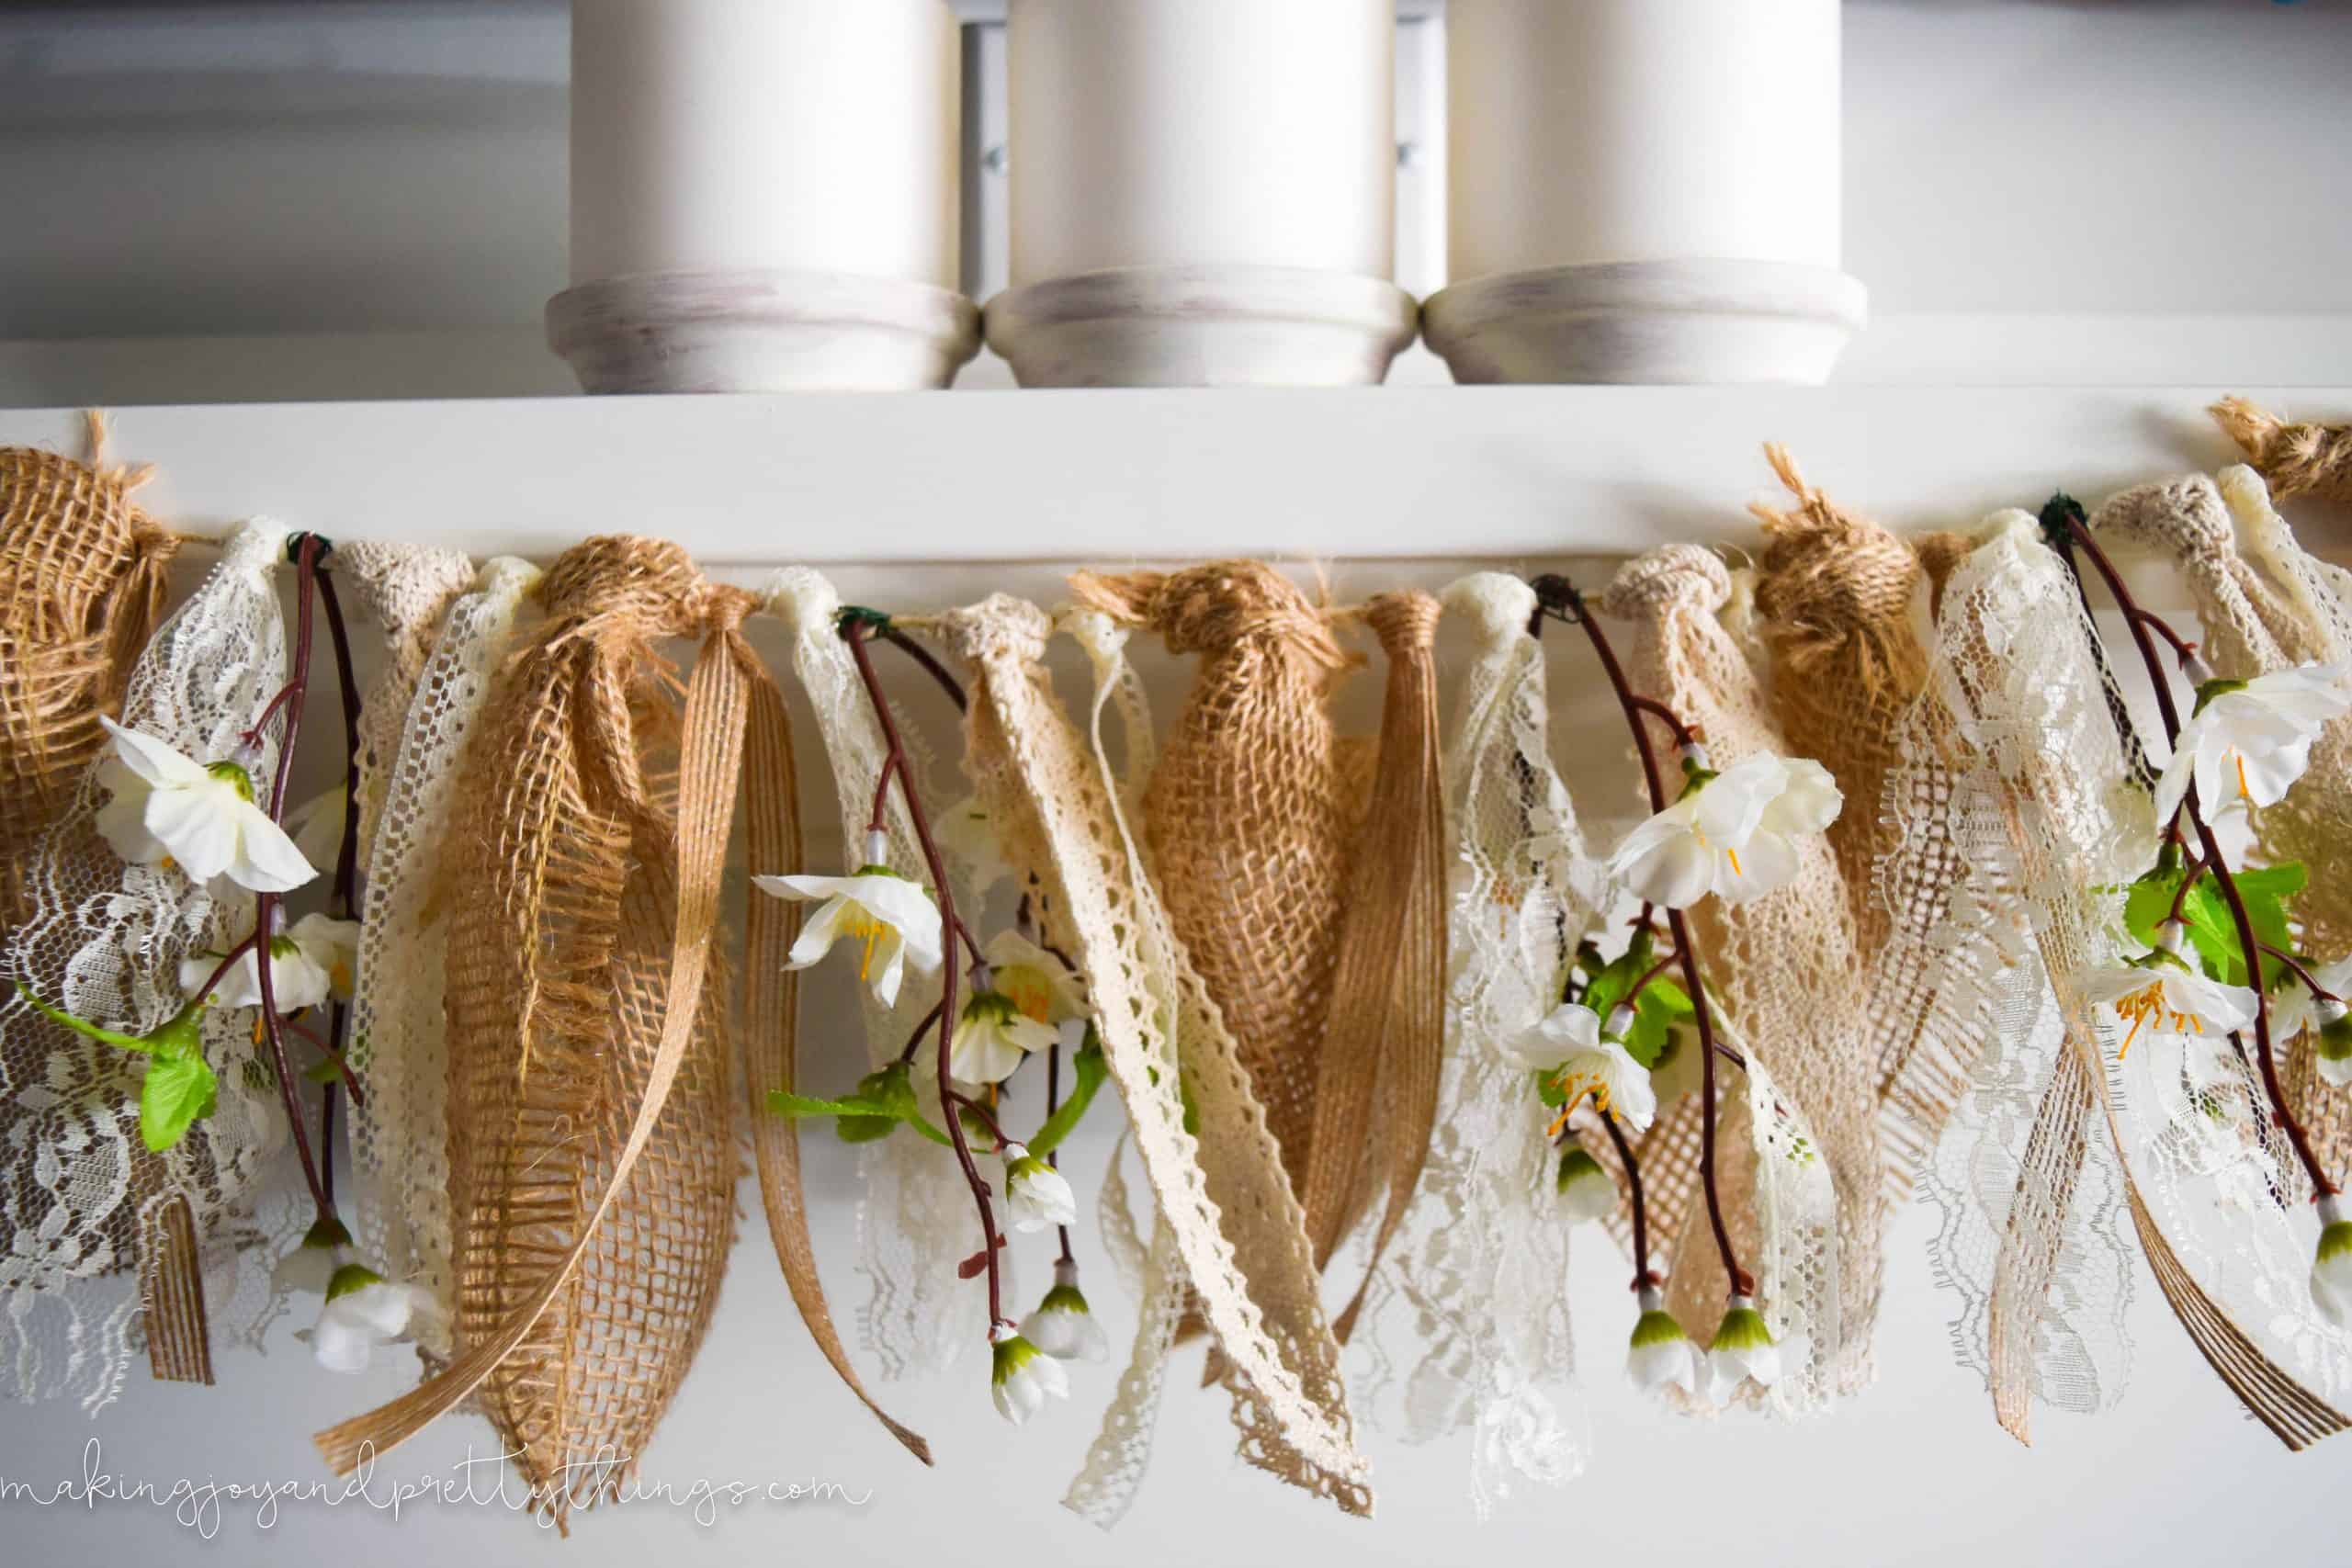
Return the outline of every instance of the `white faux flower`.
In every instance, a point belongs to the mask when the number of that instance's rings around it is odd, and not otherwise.
[[[2143,1025],[2158,1032],[2222,1035],[2248,1026],[2255,1018],[2257,999],[2250,987],[2227,985],[2205,977],[2179,953],[2178,924],[2168,921],[2160,929],[2158,948],[2128,964],[2084,971],[2076,984],[2085,999],[2095,1005],[2108,1005],[2132,1026],[2119,1050],[2119,1060],[2126,1054]]]
[[[962,1008],[951,1039],[950,1072],[959,1081],[975,1084],[1001,1082],[1017,1069],[1029,1053],[1046,1049],[1058,1043],[1057,1030],[1026,1015],[1009,996],[992,989],[976,993]]]
[[[990,1329],[992,1350],[991,1393],[998,1414],[1017,1427],[1042,1409],[1048,1398],[1068,1398],[1068,1375],[1058,1360],[1045,1353],[1009,1325],[998,1324]]]
[[[1664,1309],[1660,1292],[1653,1286],[1645,1285],[1639,1293],[1641,1314],[1632,1334],[1628,1362],[1629,1378],[1639,1390],[1662,1396],[1670,1389],[1679,1389],[1688,1398],[1698,1395],[1701,1367],[1698,1350],[1676,1318]]]
[[[1713,1402],[1721,1405],[1747,1382],[1767,1390],[1779,1382],[1784,1372],[1784,1347],[1777,1344],[1750,1297],[1734,1296],[1707,1353]]]
[[[974,893],[984,895],[998,882],[1011,875],[1011,866],[1003,854],[988,813],[976,795],[965,798],[940,815],[933,828],[936,842],[965,866]]]
[[[1580,1146],[1573,1146],[1561,1156],[1555,1178],[1555,1190],[1562,1212],[1572,1224],[1602,1219],[1616,1210],[1619,1190],[1596,1159]]]
[[[360,931],[360,924],[313,912],[271,941],[272,962],[270,975],[273,998],[280,1014],[325,1004],[332,997],[349,998]],[[262,999],[259,982],[258,947],[249,947],[228,971],[211,995],[213,1005],[233,1008],[260,1006]],[[183,991],[194,992],[217,968],[220,954],[211,952],[181,960],[178,979]]]
[[[1086,1017],[1090,1010],[1086,989],[1079,978],[1058,956],[1011,928],[995,934],[982,950],[994,989],[1008,997],[1023,1015],[1038,1022],[1054,1025]]]
[[[1107,1335],[1091,1313],[1087,1300],[1078,1287],[1076,1264],[1066,1260],[1056,1264],[1056,1282],[1036,1309],[1021,1322],[1020,1334],[1045,1354],[1057,1359],[1080,1359],[1100,1363],[1109,1357]]]
[[[2197,710],[2182,728],[2172,756],[2157,784],[2154,805],[2157,821],[2169,823],[2193,781],[2201,807],[2210,814],[2276,804],[2306,769],[2312,743],[2327,723],[2352,708],[2342,666],[2304,665],[2259,676],[2245,682],[2210,682],[2200,688]]]
[[[199,885],[221,877],[253,892],[281,893],[302,886],[318,874],[282,828],[256,805],[251,774],[237,761],[199,763],[161,740],[102,717],[117,752],[101,775],[114,797],[96,816],[98,831],[124,860],[136,863],[172,863]]]
[[[1564,1096],[1555,1128],[1589,1094],[1597,1111],[1612,1116],[1634,1132],[1646,1131],[1655,1118],[1657,1104],[1646,1070],[1625,1050],[1619,1038],[1631,1022],[1630,1009],[1614,1008],[1607,1031],[1592,1010],[1573,1002],[1560,1006],[1530,1031],[1502,1044],[1503,1055],[1516,1066],[1550,1074]]]
[[[312,1351],[322,1368],[344,1374],[365,1371],[376,1348],[411,1337],[413,1323],[435,1310],[431,1294],[420,1286],[388,1281],[362,1265],[347,1263],[334,1270],[320,1316],[309,1336]]]
[[[1795,838],[1826,830],[1842,809],[1842,796],[1829,773],[1816,761],[1760,753],[1714,774],[1699,768],[1681,797],[1633,829],[1611,858],[1611,870],[1637,897],[1668,908],[1686,908],[1712,892],[1728,905],[1742,904],[1789,884],[1800,869]]]
[[[919,974],[935,971],[943,958],[944,921],[925,889],[880,863],[888,843],[881,833],[868,834],[866,863],[851,876],[754,875],[753,884],[774,897],[823,901],[807,921],[790,953],[787,967],[800,970],[820,962],[843,936],[863,943],[859,976],[884,1006],[895,1005],[904,968],[910,963]]]
[[[1031,1155],[1024,1145],[1009,1142],[1001,1151],[1005,1170],[1007,1204],[1013,1230],[1027,1233],[1073,1224],[1076,1218],[1075,1194],[1067,1179],[1043,1159]]]
[[[2331,1196],[2322,1198],[2317,1204],[2322,1228],[2309,1284],[2315,1306],[2327,1320],[2340,1327],[2352,1328],[2352,1221],[2344,1220],[2338,1199]]]

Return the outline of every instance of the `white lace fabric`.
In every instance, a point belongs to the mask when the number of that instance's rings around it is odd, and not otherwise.
[[[1163,1217],[1202,1312],[1219,1338],[1245,1460],[1354,1513],[1369,1511],[1368,1466],[1359,1451],[1299,1206],[1244,1066],[1171,929],[1117,801],[1118,784],[1058,709],[1040,665],[1049,623],[1035,607],[1001,595],[939,619],[950,645],[973,665],[977,680],[966,760],[1009,858],[1035,876],[1089,982],[1100,1034]],[[1072,1499],[1091,1517],[1116,1517],[1148,1451],[1148,1417],[1160,1374],[1146,1342],[1140,1366],[1132,1366]],[[1147,1334],[1167,1325],[1174,1282],[1147,1280]],[[1200,1121],[1200,1135],[1186,1131],[1179,1064]],[[1114,689],[1117,672],[1098,663],[1100,690]]]
[[[472,589],[448,608],[439,637],[416,672],[381,785],[369,855],[350,1034],[352,1058],[367,1089],[367,1102],[350,1112],[350,1138],[358,1175],[354,1234],[385,1276],[425,1286],[443,1310],[424,1318],[418,1344],[432,1356],[447,1356],[455,1305],[447,1140],[448,1058],[444,1011],[449,880],[468,871],[450,852],[453,814],[464,752],[491,700],[498,670],[514,643],[519,612],[539,569],[518,559],[499,557],[483,566]]]
[[[1758,1305],[1777,1338],[1803,1338],[1811,1348],[1803,1367],[1785,1370],[1769,1402],[1785,1415],[1819,1411],[1871,1378],[1870,1328],[1879,1289],[1881,1172],[1874,1053],[1867,1048],[1863,979],[1849,900],[1829,843],[1820,839],[1799,845],[1800,870],[1789,886],[1733,909],[1705,900],[1688,919],[1717,1027],[1758,1066],[1748,1090],[1770,1088],[1781,1111],[1753,1130],[1769,1141],[1803,1135],[1826,1173],[1754,1157],[1753,1139],[1719,1139],[1719,1179],[1729,1229],[1744,1265],[1758,1275]],[[1664,702],[1703,734],[1715,768],[1758,752],[1788,753],[1766,699],[1762,647],[1728,630],[1721,615],[1735,601],[1733,579],[1713,555],[1692,546],[1667,546],[1627,563],[1608,590],[1602,608],[1634,626],[1624,660],[1634,691]],[[1670,1234],[1668,1304],[1696,1336],[1712,1333],[1728,1291],[1704,1204],[1685,1189],[1679,1234]],[[1664,1190],[1676,1173],[1678,1150],[1655,1158],[1676,1120],[1663,1114],[1642,1151],[1645,1179]],[[1697,1167],[1695,1149],[1679,1156],[1685,1174]]]
[[[1602,869],[1586,852],[1572,805],[1551,761],[1543,648],[1527,631],[1535,595],[1521,580],[1483,572],[1455,582],[1443,595],[1447,622],[1467,626],[1472,644],[1444,755],[1445,793],[1455,861],[1450,885],[1447,1032],[1435,1129],[1419,1181],[1351,1345],[1351,1357],[1373,1374],[1361,1384],[1370,1418],[1417,1443],[1468,1433],[1468,1492],[1478,1517],[1535,1484],[1556,1487],[1582,1470],[1588,1440],[1566,1294],[1566,1226],[1556,1204],[1545,1111],[1502,1047],[1539,1021],[1558,999],[1569,949],[1599,915]]]
[[[975,1223],[968,1189],[952,1156],[922,1138],[893,1136],[862,1146],[860,1160],[865,1190],[859,1211],[860,1266],[870,1289],[856,1315],[863,1341],[888,1379],[941,1372],[983,1339],[985,1312],[972,1309],[970,1285],[957,1279],[956,1268],[974,1245]],[[842,842],[853,856],[861,845],[888,747],[850,653],[837,633],[835,619],[842,603],[831,582],[813,570],[796,566],[777,572],[763,594],[768,610],[791,630],[794,671],[811,705],[838,795]],[[896,1058],[936,997],[926,987],[908,984],[888,1010],[866,997],[864,1009],[871,1064],[877,1068]],[[885,810],[891,864],[922,866],[922,855],[899,790],[892,788]],[[931,787],[932,771],[917,735],[902,728],[917,791],[935,812],[943,798]],[[827,868],[753,867],[762,874]]]
[[[275,1078],[251,1035],[249,1013],[216,1009],[203,1022],[205,1054],[219,1076],[219,1106],[162,1156],[146,1151],[138,1129],[141,1059],[57,1028],[28,1008],[11,986],[0,998],[0,1224],[10,1242],[0,1253],[0,1397],[74,1397],[93,1413],[114,1398],[141,1339],[137,1235],[142,1209],[184,1198],[197,1224],[211,1339],[254,1344],[285,1303],[270,1280],[277,1250],[301,1224],[301,1211],[266,1200],[262,1179],[287,1131]],[[96,817],[109,797],[100,759],[35,855],[26,881],[31,917],[9,935],[6,971],[52,1005],[107,1027],[140,1034],[163,1024],[183,1006],[179,961],[242,938],[254,919],[250,896],[218,897],[175,868],[123,864],[96,830]],[[159,629],[135,663],[122,707],[122,722],[202,760],[230,757],[286,678],[287,646],[276,590],[287,532],[257,522],[238,529],[203,585]],[[265,780],[276,768],[276,745],[266,739],[253,772]]]

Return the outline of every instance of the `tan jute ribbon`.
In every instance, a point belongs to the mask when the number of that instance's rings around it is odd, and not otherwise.
[[[1425,592],[1407,591],[1375,596],[1363,613],[1389,660],[1373,794],[1355,844],[1348,919],[1341,934],[1327,1032],[1317,1063],[1303,1198],[1317,1267],[1326,1267],[1341,1238],[1373,1197],[1385,1193],[1385,1205],[1365,1277],[1333,1325],[1342,1341],[1353,1327],[1370,1277],[1400,1224],[1423,1166],[1434,1121],[1442,1063],[1445,962],[1444,830],[1433,643],[1442,606]]]
[[[433,1378],[394,1401],[314,1435],[314,1443],[332,1469],[343,1474],[404,1441],[470,1395],[526,1337],[583,1259],[654,1130],[691,1041],[718,925],[719,888],[746,750],[756,761],[748,831],[754,855],[773,851],[787,864],[798,839],[788,720],[780,693],[739,631],[752,597],[738,590],[714,589],[707,599],[708,633],[688,685],[681,739],[677,829],[677,902],[662,1032],[642,1097],[598,1201],[569,1248],[494,1332],[469,1347]],[[755,1116],[763,1203],[788,1284],[818,1345],[848,1384],[910,1450],[929,1463],[928,1445],[876,1408],[850,1367],[823,1302],[808,1238],[794,1135],[779,1118]],[[755,1067],[754,1090],[770,1070],[789,1084],[794,985],[780,973],[797,919],[753,903],[749,923],[747,1069]]]

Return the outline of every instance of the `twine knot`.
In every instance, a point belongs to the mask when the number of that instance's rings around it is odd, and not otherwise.
[[[951,611],[940,616],[937,624],[956,653],[974,661],[1003,659],[1023,668],[1042,662],[1053,625],[1044,610],[1025,600],[999,592],[972,606]]]
[[[1363,617],[1390,658],[1432,649],[1442,609],[1439,600],[1420,590],[1405,590],[1374,595],[1365,605]]]
[[[685,550],[667,541],[632,536],[601,536],[571,547],[554,560],[538,584],[539,598],[551,621],[623,625],[647,639],[692,637],[706,630],[715,611],[732,614],[737,622],[748,611],[751,596],[742,590],[721,589],[707,582]],[[723,597],[732,608],[722,611],[718,603]]]
[[[1171,652],[1216,654],[1249,641],[1271,643],[1329,670],[1346,669],[1353,662],[1335,638],[1320,613],[1288,578],[1264,562],[1227,559],[1171,573],[1136,573],[1116,578],[1081,572],[1071,579],[1071,588],[1080,603],[1129,624],[1154,626]]]
[[[1601,597],[1601,608],[1613,618],[1638,619],[1680,603],[1710,615],[1723,607],[1731,596],[1729,570],[1712,551],[1691,544],[1672,544],[1655,548],[1623,564]]]

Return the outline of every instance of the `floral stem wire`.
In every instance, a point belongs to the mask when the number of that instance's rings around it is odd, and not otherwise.
[[[1739,1265],[1723,1213],[1717,1177],[1716,1133],[1718,1089],[1715,1043],[1708,998],[1696,961],[1696,953],[1683,911],[1670,908],[1667,913],[1675,950],[1690,998],[1702,1052],[1701,1176],[1711,1227],[1732,1295],[1752,1295],[1753,1278]],[[1583,627],[1627,719],[1643,767],[1653,812],[1664,810],[1669,802],[1643,716],[1657,716],[1668,725],[1679,745],[1687,747],[1696,739],[1694,733],[1660,702],[1634,694],[1608,638],[1571,581],[1549,574],[1533,581],[1542,609],[1563,622]],[[1645,1259],[1637,1259],[1637,1267],[1645,1274]]]
[[[356,894],[359,811],[357,768],[361,704],[348,632],[331,570],[322,559],[316,571],[315,583],[335,659],[344,728],[344,772],[343,807],[332,892],[331,917],[339,919],[357,919]],[[334,1129],[339,1084],[332,1079],[323,1087],[321,1117],[321,1156],[322,1186],[330,1203],[334,1197]],[[328,1054],[347,1078],[350,1075],[347,1049],[348,1003],[338,994],[331,1003]],[[354,1107],[365,1105],[356,1078],[349,1082]]]
[[[912,829],[920,844],[945,931],[959,929],[944,864],[912,780],[899,730],[879,682],[867,644],[875,627],[863,616],[843,616],[838,633],[848,646],[888,747],[880,778],[886,782],[895,772]],[[989,1186],[979,1173],[966,1134],[950,1072],[958,965],[943,955],[938,1031],[937,1080],[949,1137],[980,1218],[991,1328],[1003,1322],[998,1251],[1001,1239],[995,1226]],[[882,795],[877,792],[873,829],[885,828]]]
[[[256,964],[262,1025],[300,1160],[321,1223],[334,1219],[334,1203],[312,1151],[300,1100],[299,1081],[291,1071],[274,994],[272,942],[280,896],[266,892],[256,894],[254,942],[259,945]],[[269,793],[268,814],[273,822],[281,822],[307,694],[312,629],[311,592],[323,542],[314,535],[301,534],[294,540],[298,615],[291,678],[265,714],[282,712],[283,725],[277,761]]]
[[[2199,840],[2202,856],[2229,908],[2256,999],[2255,1028],[2257,1064],[2276,1123],[2283,1130],[2310,1179],[2316,1197],[2333,1196],[2340,1190],[2320,1163],[2301,1123],[2290,1108],[2278,1077],[2266,986],[2262,982],[2259,942],[2240,889],[2203,811],[2193,781],[2185,794],[2183,807]],[[2157,618],[2139,605],[2104,550],[2091,536],[2079,504],[2060,495],[2044,511],[2046,530],[2053,520],[2063,521],[2066,536],[2087,557],[2120,609],[2147,672],[2168,744],[2177,746],[2181,725],[2169,681],[2146,628]],[[2063,552],[2071,571],[2080,572],[2071,552]],[[2165,637],[2177,649],[2187,647],[2166,628]],[[2245,1046],[2234,1031],[2230,1038],[2243,1055]]]

